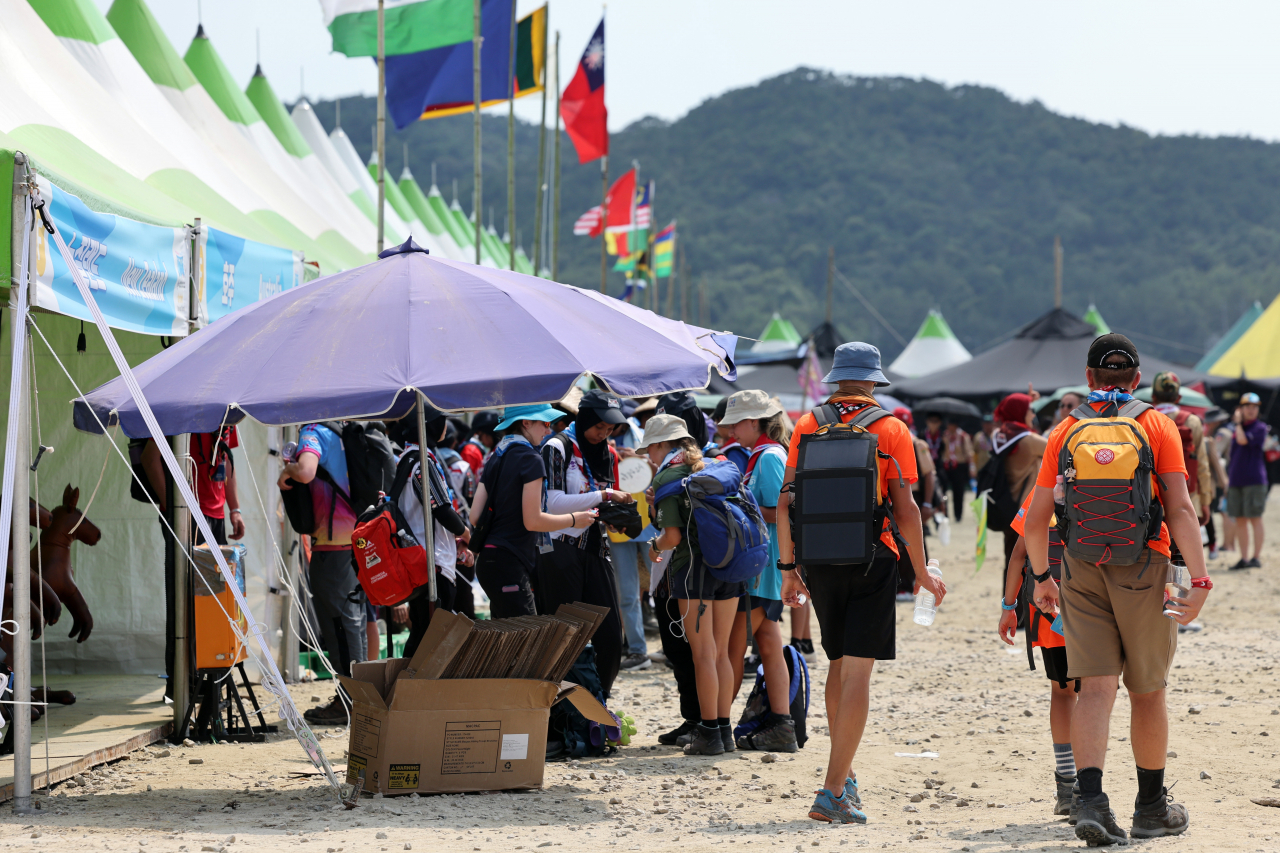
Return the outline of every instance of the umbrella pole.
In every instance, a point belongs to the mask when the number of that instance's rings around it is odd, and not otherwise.
[[[386,201],[385,178],[385,111],[386,107],[385,64],[385,31],[384,8],[385,0],[378,0],[377,15],[377,56],[378,84],[376,121],[377,131],[376,145],[378,162],[377,175],[377,250],[379,254],[383,251],[385,239],[385,205]]]
[[[424,543],[429,569],[429,600],[431,604],[430,611],[434,612],[435,604],[438,600],[437,591],[437,582],[434,561],[433,522],[431,514],[430,478],[426,469],[427,461],[427,441],[425,415],[425,396],[418,390],[417,395],[417,424],[420,453],[420,469],[422,473],[423,491],[421,502],[423,511],[424,529]]]

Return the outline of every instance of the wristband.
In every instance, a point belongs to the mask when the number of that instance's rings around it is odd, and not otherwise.
[[[239,514],[243,515],[240,509],[236,508],[237,509],[232,509],[230,510],[231,514],[236,515],[234,514]]]
[[[1038,574],[1032,573],[1033,580],[1037,583],[1042,583],[1052,578],[1051,571],[1047,570],[1044,574]]]
[[[571,527],[576,529],[576,514],[571,513]]]
[[[1005,604],[1003,598],[1001,600],[1001,606],[1002,610],[1007,611],[1013,611],[1017,609],[1018,603],[1016,597],[1013,604],[1009,605]]]
[[[1207,591],[1213,589],[1213,583],[1210,577],[1206,576],[1205,577],[1192,579],[1191,583],[1191,587],[1204,589]]]
[[[780,560],[777,563],[778,570],[782,572],[794,571],[796,567],[795,562],[785,563]]]

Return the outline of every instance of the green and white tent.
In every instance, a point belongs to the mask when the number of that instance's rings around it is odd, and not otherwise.
[[[796,349],[801,343],[802,339],[792,323],[774,312],[770,320],[761,334],[759,339],[751,348],[751,353],[764,353],[783,352]]]
[[[1111,329],[1102,316],[1100,312],[1094,304],[1090,303],[1088,309],[1083,317],[1084,321],[1089,323],[1095,327],[1099,336],[1111,333]]]
[[[889,366],[890,371],[909,378],[923,376],[964,363],[972,359],[971,355],[951,330],[940,311],[931,309],[916,334],[903,351]]]

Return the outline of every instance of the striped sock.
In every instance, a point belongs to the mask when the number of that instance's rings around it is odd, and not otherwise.
[[[1076,769],[1072,747],[1070,743],[1062,744],[1054,743],[1053,747],[1056,765],[1055,771],[1060,777],[1067,778],[1074,778],[1076,775]]]

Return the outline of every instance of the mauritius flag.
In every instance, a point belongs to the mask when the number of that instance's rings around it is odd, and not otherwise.
[[[605,59],[604,22],[603,17],[580,60],[576,73],[562,95],[560,108],[567,132],[577,151],[580,163],[586,163],[608,155],[609,143],[605,97]]]
[[[654,276],[658,278],[670,276],[672,272],[676,232],[676,223],[674,221],[656,235],[653,246],[653,268]]]

